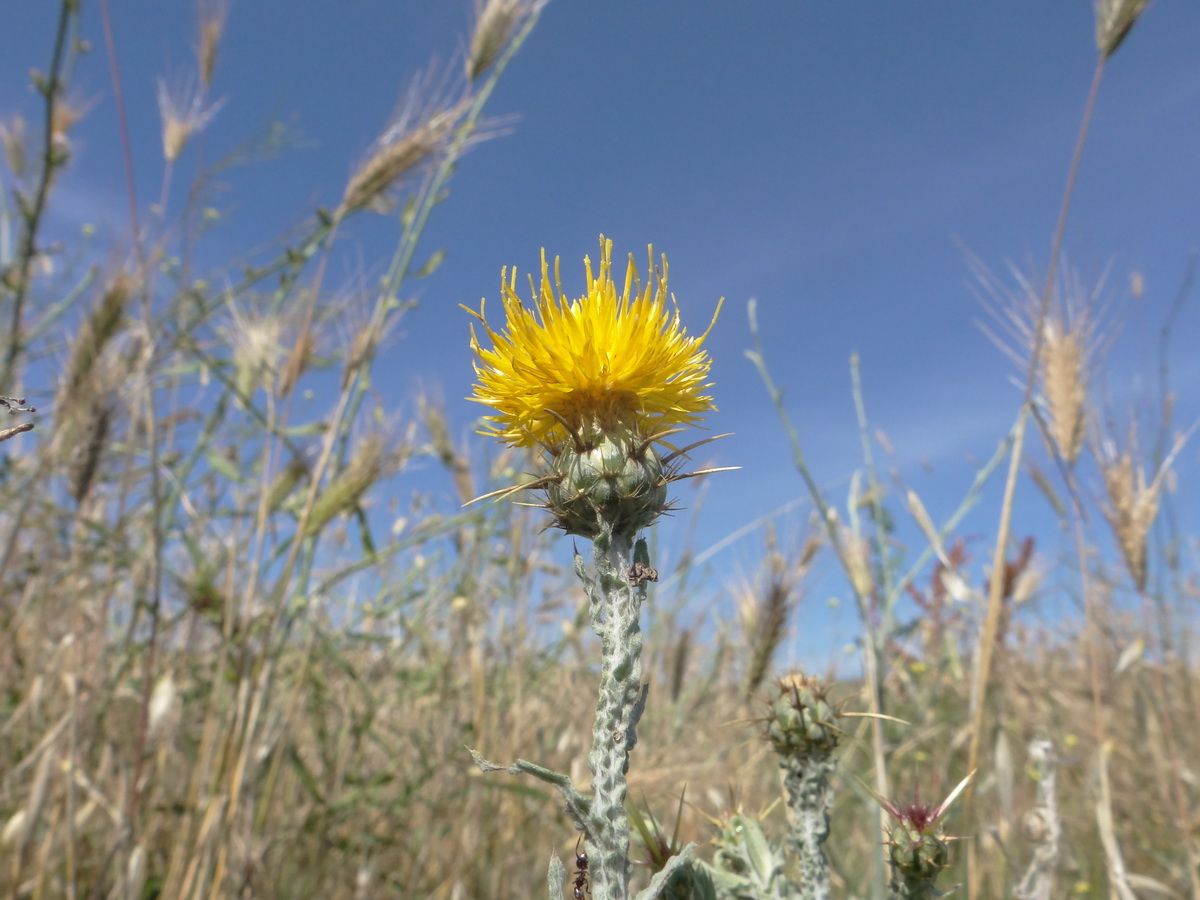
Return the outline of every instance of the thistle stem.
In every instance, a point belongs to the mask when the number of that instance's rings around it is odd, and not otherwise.
[[[933,881],[900,873],[894,871],[891,883],[891,900],[933,900],[939,896]]]
[[[1014,895],[1018,900],[1048,900],[1054,893],[1055,873],[1059,860],[1062,831],[1056,799],[1057,755],[1053,744],[1046,740],[1036,740],[1030,745],[1029,756],[1037,777],[1037,801],[1031,818],[1027,821],[1033,824],[1035,845],[1030,862],[1019,884],[1015,886]]]
[[[637,742],[636,727],[645,705],[645,689],[642,684],[640,610],[646,591],[644,582],[635,585],[631,579],[634,543],[631,533],[613,533],[607,525],[593,545],[594,573],[586,571],[581,555],[576,554],[576,569],[589,596],[591,625],[602,643],[602,665],[589,765],[592,774],[593,794],[585,838],[592,895],[597,900],[624,900],[628,895],[629,861],[629,825],[625,807],[629,754]],[[646,556],[646,543],[639,539],[636,552],[639,560]]]
[[[800,874],[799,893],[800,900],[829,900],[831,880],[829,865],[822,847],[829,835],[829,807],[831,796],[831,781],[835,766],[830,754],[817,752],[800,757],[780,758],[789,821],[788,848],[798,861]]]

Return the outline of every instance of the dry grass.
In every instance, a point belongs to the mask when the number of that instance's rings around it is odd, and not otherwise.
[[[181,615],[176,629],[191,633],[193,648],[173,647],[152,696],[138,839],[116,857],[127,867],[136,848],[154,883],[174,870],[180,879],[224,852],[227,891],[266,897],[354,897],[364,882],[388,896],[534,897],[551,846],[566,854],[575,837],[554,799],[535,785],[473,773],[463,746],[479,746],[498,758],[532,757],[586,784],[594,654],[568,640],[555,645],[515,626],[525,615],[510,596],[423,594],[409,615],[418,624],[407,637],[386,637],[387,628],[339,628],[315,614],[305,640],[275,658],[281,690],[264,715],[274,721],[242,774],[248,794],[262,796],[276,752],[280,761],[269,803],[230,820],[223,776],[207,791],[194,778],[239,726],[235,691],[222,689],[246,642],[220,640],[202,608]],[[63,676],[82,649],[32,615],[17,623],[18,638],[5,665],[5,683],[16,697],[4,728],[8,845],[23,862],[7,883],[42,884],[51,895],[61,894],[72,847],[78,884],[119,883],[123,874],[103,868],[119,836],[121,798],[137,765],[139,693],[121,674],[126,655],[105,651],[82,682]],[[1021,825],[1035,802],[1035,785],[1023,774],[1025,746],[1048,736],[1063,758],[1058,799],[1068,851],[1059,869],[1059,884],[1105,885],[1106,858],[1096,817],[1089,683],[1073,641],[1056,626],[1042,634],[1018,628],[1000,659],[992,705],[998,726],[987,757],[977,823],[952,820],[953,832],[980,834],[985,842],[986,896],[1008,896],[1013,871],[1030,853]],[[677,698],[660,688],[677,678],[664,651],[648,675],[653,690],[630,777],[630,796],[670,823],[681,791],[688,791],[678,838],[704,842],[713,835],[707,816],[769,809],[779,794],[773,761],[751,720],[760,715],[760,700],[745,696],[740,672],[750,648],[717,640],[694,653]],[[1196,678],[1178,663],[1161,668],[1174,701],[1160,704],[1150,663],[1138,662],[1114,678],[1105,695],[1114,726],[1109,773],[1115,831],[1128,870],[1182,890],[1184,860],[1169,808],[1169,763],[1160,753],[1162,720],[1195,721]],[[898,661],[884,682],[889,714],[912,724],[889,726],[889,761],[895,797],[934,796],[950,787],[965,763],[968,689],[952,659],[923,656]],[[863,896],[877,845],[871,838],[872,805],[844,782],[837,795],[830,854],[840,896]],[[869,736],[862,730],[849,736],[840,762],[844,779],[870,772]],[[1114,618],[1106,656],[1115,661],[1133,624]],[[855,684],[844,684],[835,693],[851,712],[865,708]],[[1200,751],[1194,731],[1186,730],[1178,753],[1188,759]],[[505,540],[502,519],[491,520],[492,532],[469,537]],[[80,766],[72,803],[67,761]],[[546,588],[547,596],[574,596],[566,584]],[[768,832],[783,829],[778,809],[768,816]]]

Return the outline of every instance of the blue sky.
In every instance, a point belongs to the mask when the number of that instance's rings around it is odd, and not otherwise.
[[[477,146],[464,160],[427,233],[425,249],[448,248],[443,268],[414,289],[419,303],[386,355],[375,383],[384,405],[404,414],[418,389],[441,393],[462,436],[479,410],[463,400],[472,381],[463,303],[497,302],[500,267],[535,268],[541,247],[562,257],[567,292],[582,290],[584,254],[595,256],[600,232],[643,262],[647,243],[669,256],[672,287],[692,331],[703,331],[720,296],[727,302],[708,345],[714,359],[715,431],[737,433],[713,447],[711,463],[744,468],[709,480],[695,534],[699,550],[804,494],[780,426],[745,350],[750,344],[745,303],[756,297],[768,359],[818,480],[840,505],[861,458],[847,360],[858,352],[870,417],[896,450],[891,460],[938,521],[954,510],[975,469],[1010,428],[1019,403],[1010,365],[981,332],[966,250],[1000,273],[1009,261],[1042,272],[1095,59],[1091,0],[1015,0],[1005,5],[932,0],[919,5],[891,2],[553,2],[490,101],[510,133]],[[449,64],[465,43],[469,17],[466,3],[244,2],[233,2],[213,91],[227,102],[203,140],[209,160],[237,146],[273,116],[293,120],[305,143],[282,157],[228,173],[221,226],[208,245],[215,260],[266,241],[322,204],[331,206],[408,84],[434,53]],[[1088,286],[1104,275],[1122,327],[1096,396],[1119,422],[1144,413],[1154,397],[1158,331],[1200,244],[1200,6],[1166,0],[1152,5],[1106,72],[1067,233],[1066,252]],[[150,203],[161,177],[155,78],[178,78],[191,68],[195,13],[190,2],[113,2],[114,29],[127,96],[140,200]],[[86,220],[121,235],[125,202],[115,116],[96,3],[85,2],[85,32],[97,49],[81,63],[75,82],[93,102],[54,225],[66,235]],[[26,3],[7,8],[0,43],[0,110],[37,114],[26,74],[48,60],[55,4]],[[1191,300],[1175,322],[1173,380],[1181,394],[1177,421],[1186,427],[1200,415],[1197,308]],[[342,236],[344,277],[382,270],[398,232],[394,220],[359,218]],[[1063,549],[1039,496],[1025,494],[1014,530],[1046,535],[1038,550],[1051,556]],[[753,565],[762,543],[751,534],[709,558],[719,578]],[[968,536],[994,534],[1000,491],[998,479],[962,529]],[[1195,447],[1180,459],[1180,506],[1195,496]],[[685,515],[663,531],[664,556],[678,555]],[[831,577],[815,585],[809,609],[842,590]],[[853,621],[845,612],[829,619],[839,640],[851,637]],[[1146,297],[1134,303],[1128,287],[1133,270],[1145,278]],[[795,534],[807,513],[804,507],[784,518],[783,532]],[[191,157],[185,156],[172,203],[181,203]],[[679,500],[693,506],[698,494],[686,485]]]

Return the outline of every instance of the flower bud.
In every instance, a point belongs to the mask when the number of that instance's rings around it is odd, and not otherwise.
[[[547,506],[558,526],[568,533],[595,539],[606,525],[615,533],[631,534],[651,524],[667,507],[668,472],[656,450],[629,430],[600,432],[591,440],[576,445],[570,442],[555,454],[551,466],[551,473],[556,477],[546,485]]]

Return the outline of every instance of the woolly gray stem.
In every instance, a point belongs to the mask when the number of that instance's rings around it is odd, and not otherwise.
[[[1032,858],[1019,884],[1015,887],[1014,896],[1021,900],[1049,900],[1054,891],[1054,875],[1058,863],[1062,828],[1056,805],[1056,780],[1057,758],[1054,745],[1048,740],[1035,740],[1030,744],[1029,755],[1037,773],[1037,805],[1026,821],[1026,829],[1032,834],[1035,844]]]
[[[566,802],[565,810],[580,828],[585,828],[588,820],[590,801],[576,789],[569,776],[519,758],[514,764],[506,766],[488,761],[474,749],[467,748],[476,766],[483,772],[504,771],[514,775],[526,774],[531,775],[557,788]]]
[[[781,757],[779,761],[782,773],[789,821],[788,848],[798,861],[800,874],[798,897],[802,900],[827,900],[830,896],[830,868],[822,847],[829,834],[829,808],[831,800],[831,780],[835,765],[829,753],[816,752],[801,756]]]
[[[608,527],[593,542],[594,574],[587,571],[581,556],[576,552],[575,567],[589,597],[591,625],[601,641],[602,662],[589,765],[593,781],[593,797],[585,838],[592,895],[597,900],[625,900],[628,895],[629,861],[629,825],[625,808],[629,754],[636,743],[636,726],[643,711],[646,694],[641,678],[642,636],[639,623],[640,607],[646,593],[645,582],[632,582],[633,534],[612,532]],[[637,541],[637,560],[648,564],[645,541]]]

